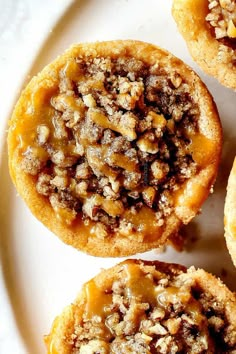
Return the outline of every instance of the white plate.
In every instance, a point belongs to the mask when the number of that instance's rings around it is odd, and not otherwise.
[[[45,41],[30,71],[30,76],[35,74],[65,49],[75,42],[115,39],[137,39],[154,43],[167,49],[190,65],[197,71],[209,88],[217,103],[222,120],[225,141],[223,159],[214,193],[205,204],[201,214],[183,231],[196,241],[190,242],[187,251],[180,253],[169,248],[164,254],[154,251],[138,256],[147,259],[157,259],[201,267],[221,277],[231,289],[236,290],[235,280],[236,274],[225,246],[223,234],[223,207],[227,177],[235,154],[236,131],[234,119],[235,111],[235,92],[222,87],[219,83],[203,74],[192,61],[183,40],[177,32],[176,26],[171,16],[171,0],[89,0],[85,1],[75,1],[59,21],[53,31],[45,36]],[[82,283],[92,277],[103,267],[108,267],[118,262],[120,259],[104,259],[88,256],[65,245],[34,218],[17,194],[9,178],[8,171],[6,150],[2,148],[2,162],[0,166],[1,254],[1,262],[3,289],[0,296],[1,313],[5,313],[5,330],[0,335],[0,352],[4,354],[15,353],[26,353],[39,354],[45,352],[43,335],[48,333],[53,320],[63,307],[73,301]],[[12,96],[12,106],[15,101]],[[22,84],[25,78],[21,77]]]

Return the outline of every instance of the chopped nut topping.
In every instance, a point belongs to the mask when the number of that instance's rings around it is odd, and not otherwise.
[[[169,165],[165,163],[157,160],[152,163],[151,168],[152,173],[156,181],[158,182],[165,178],[169,171]]]
[[[21,167],[24,171],[32,175],[36,175],[40,173],[41,170],[45,167],[46,163],[48,157],[46,151],[40,148],[33,148],[29,147],[24,153],[24,159],[22,160]]]
[[[36,188],[39,194],[46,196],[50,196],[49,195],[53,190],[53,189],[50,182],[51,182],[51,176],[47,174],[43,173],[40,173],[38,179],[36,186]]]
[[[76,195],[79,197],[84,198],[88,196],[88,192],[87,191],[89,186],[88,182],[84,181],[79,182],[81,183],[76,184],[75,189]]]
[[[158,144],[156,140],[155,142],[155,135],[152,133],[145,133],[144,136],[137,141],[137,145],[142,152],[144,152],[152,154],[156,154],[158,151]]]
[[[83,163],[79,165],[77,165],[76,170],[75,177],[78,179],[86,179],[90,177],[91,175],[91,171],[87,162]]]
[[[103,239],[108,235],[106,227],[103,223],[98,222],[93,228],[92,227],[91,233],[96,235],[96,237]]]
[[[83,96],[83,100],[86,106],[90,108],[95,108],[96,106],[96,102],[92,95],[90,94]]]
[[[181,323],[181,318],[171,318],[167,319],[164,323],[164,324],[168,330],[171,335],[173,335],[177,334],[180,329]]]
[[[233,21],[234,20],[230,20],[228,23],[227,34],[230,38],[236,38],[236,27]]]
[[[153,187],[148,187],[143,190],[142,194],[144,201],[147,206],[152,207],[153,204],[155,199],[156,193],[156,189]]]
[[[51,161],[56,165],[59,167],[64,168],[70,167],[76,163],[77,159],[77,157],[75,156],[65,156],[64,152],[61,150],[55,151],[57,152],[52,153]]]
[[[49,138],[50,132],[49,128],[47,126],[43,125],[39,125],[37,129],[38,135],[38,140],[40,145],[42,145],[46,143]]]
[[[161,324],[157,323],[158,324],[153,325],[155,326],[149,327],[149,332],[150,334],[165,335],[168,333],[166,329]]]
[[[53,186],[63,190],[64,189],[68,186],[68,178],[60,176],[55,176],[50,182]]]
[[[103,238],[119,230],[124,236],[138,230],[140,239],[143,225],[137,225],[132,219],[143,208],[153,209],[153,219],[160,227],[165,223],[165,217],[173,213],[173,203],[171,195],[185,180],[196,174],[198,165],[191,154],[189,134],[198,134],[198,124],[199,108],[188,93],[188,86],[183,78],[174,70],[167,73],[164,68],[156,64],[150,67],[141,61],[133,58],[117,58],[87,57],[86,59],[78,57],[70,60],[60,69],[58,91],[53,93],[49,100],[48,115],[36,129],[35,137],[22,153],[23,158],[21,166],[26,173],[36,176],[36,188],[38,192],[48,198],[54,210],[58,212],[62,218],[64,208],[67,222],[75,220],[78,213],[82,214],[82,219],[85,224],[91,220],[101,223],[93,229],[93,235]],[[128,214],[132,216],[130,220],[126,219]]]
[[[162,114],[157,114],[154,112],[150,111],[148,114],[147,118],[150,117],[152,122],[152,125],[154,128],[163,129],[165,128],[167,122],[166,120]]]

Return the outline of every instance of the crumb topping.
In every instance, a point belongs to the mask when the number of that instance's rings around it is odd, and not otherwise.
[[[236,330],[229,324],[225,314],[225,305],[219,302],[199,286],[197,282],[191,275],[191,269],[186,273],[180,270],[172,272],[158,269],[150,262],[137,264],[133,261],[125,261],[116,275],[115,279],[109,288],[103,289],[93,280],[87,283],[84,288],[85,296],[85,310],[82,318],[75,320],[74,330],[71,335],[64,338],[69,345],[73,354],[98,353],[112,353],[116,354],[127,353],[141,353],[145,354],[156,353],[168,354],[173,353],[192,353],[197,354],[212,353],[234,353],[236,349]]]
[[[235,64],[236,60],[236,52],[235,54],[236,46],[236,0],[208,0],[209,2],[208,9],[209,7],[209,12],[207,16],[206,15],[206,20],[210,25],[215,37],[222,45],[222,47],[227,47],[223,49],[232,55],[232,63]]]
[[[190,94],[189,86],[179,74],[157,64],[149,67],[142,61],[132,58],[77,57],[67,61],[66,65],[59,72],[59,88],[50,98],[46,112],[42,113],[42,121],[31,134],[21,135],[22,170],[35,177],[37,192],[49,200],[57,215],[70,224],[80,215],[85,225],[92,221],[98,222],[93,229],[94,234],[100,237],[104,237],[118,230],[124,233],[137,230],[138,226],[132,221],[140,210],[152,211],[158,224],[163,225],[165,219],[173,210],[174,204],[173,195],[184,182],[196,174],[198,170],[198,162],[194,155],[194,137],[200,134],[198,125],[199,109]]]

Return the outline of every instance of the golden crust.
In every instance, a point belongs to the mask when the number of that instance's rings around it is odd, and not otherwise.
[[[62,55],[46,67],[35,77],[31,81],[23,92],[16,106],[11,119],[8,137],[9,164],[10,174],[17,190],[32,212],[41,222],[62,239],[66,243],[78,249],[96,256],[124,256],[146,251],[157,247],[164,243],[169,236],[178,230],[179,226],[183,223],[188,223],[195,215],[208,195],[210,189],[215,180],[221,152],[222,138],[221,127],[216,107],[211,96],[198,76],[188,67],[184,63],[167,52],[153,45],[136,41],[117,41],[74,45]],[[87,234],[79,223],[72,226],[62,222],[55,217],[53,209],[46,197],[38,194],[35,187],[35,178],[21,170],[21,162],[20,143],[17,128],[24,126],[26,113],[31,109],[32,101],[35,112],[39,114],[44,104],[58,88],[59,82],[59,71],[67,61],[79,55],[89,57],[98,55],[106,57],[117,58],[127,55],[141,60],[153,66],[156,62],[161,63],[167,71],[174,68],[190,87],[193,100],[197,102],[200,112],[199,125],[201,134],[205,136],[211,143],[210,151],[204,147],[197,152],[200,162],[199,172],[184,184],[177,200],[175,209],[166,220],[165,227],[158,231],[157,237],[152,236],[151,239],[141,241],[137,239],[124,237],[119,234],[101,239]],[[34,124],[38,124],[36,115],[25,128],[30,130]]]
[[[236,160],[235,158],[230,174],[227,187],[227,192],[225,202],[224,215],[225,233],[225,237],[228,249],[234,264],[236,267]]]
[[[208,0],[174,0],[173,2],[172,13],[179,30],[186,42],[189,50],[193,58],[206,73],[218,79],[220,83],[230,88],[236,89],[236,66],[231,63],[231,54],[224,50],[224,58],[223,60],[221,53],[222,44],[214,38],[205,19],[209,11],[208,8]]]
[[[125,273],[130,267],[130,271],[126,280],[129,284],[123,283],[123,286],[128,287],[127,294],[130,290],[132,297],[132,278],[141,282],[145,281],[145,275],[149,274],[150,279],[154,278],[165,279],[176,279],[177,288],[167,284],[163,286],[176,296],[175,300],[178,304],[185,303],[186,307],[182,307],[182,312],[180,316],[187,314],[189,308],[195,319],[201,320],[201,335],[205,332],[204,326],[209,329],[212,324],[206,324],[197,311],[202,311],[209,321],[222,322],[223,318],[225,329],[218,333],[213,334],[214,329],[211,334],[206,351],[210,353],[215,353],[236,349],[236,299],[234,294],[218,279],[212,275],[201,269],[196,270],[192,267],[188,269],[180,265],[174,264],[170,264],[157,261],[127,260],[109,269],[104,270],[89,282],[84,285],[73,304],[66,307],[62,313],[54,320],[50,335],[45,337],[45,342],[48,350],[48,354],[69,354],[74,353],[83,346],[82,336],[78,340],[80,344],[76,344],[77,338],[76,334],[80,326],[88,321],[86,313],[91,304],[89,301],[93,302],[92,307],[94,311],[95,302],[99,303],[101,300],[94,295],[88,298],[88,284],[92,282],[101,293],[110,293],[113,285],[120,280],[122,274],[123,279],[128,275]],[[196,297],[197,301],[201,302],[200,308],[194,300],[189,300],[186,290],[194,293],[200,292]],[[109,344],[104,346],[104,342],[101,337],[100,348],[95,348],[103,353],[109,353]],[[219,346],[219,336],[224,336],[225,343],[221,349]],[[180,315],[174,314],[170,315],[166,313],[165,320]],[[175,332],[165,333],[167,337],[171,336],[175,337]],[[138,342],[138,336],[137,334],[142,326],[137,325],[136,339]],[[132,317],[131,321],[141,321],[142,317],[135,319]],[[162,323],[158,317],[153,324]],[[169,353],[168,345],[162,353]],[[134,298],[137,306],[140,296]],[[209,320],[207,313],[211,312],[212,318]],[[118,339],[115,334],[110,342]],[[138,280],[136,265],[140,271]],[[143,293],[148,289],[139,288]],[[123,300],[128,308],[127,299]],[[86,346],[87,351],[80,351],[84,353],[90,352]],[[149,353],[148,346],[144,353]],[[121,336],[122,340],[129,340],[126,338]],[[202,352],[197,350],[197,345],[194,352]],[[139,316],[137,311],[133,316]],[[178,293],[178,286],[182,290]],[[143,338],[146,339],[144,329]],[[190,285],[184,290],[186,284]],[[135,336],[134,331],[130,336]],[[152,292],[151,287],[147,291]],[[88,336],[88,340],[94,341]],[[165,295],[168,297],[168,290]],[[162,298],[163,303],[166,301]],[[167,309],[164,305],[163,309]],[[143,301],[146,301],[144,296]]]

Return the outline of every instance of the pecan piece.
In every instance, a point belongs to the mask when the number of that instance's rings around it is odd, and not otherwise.
[[[147,206],[151,208],[154,202],[156,194],[156,192],[155,188],[151,187],[146,187],[142,192],[142,196],[144,201]]]

